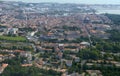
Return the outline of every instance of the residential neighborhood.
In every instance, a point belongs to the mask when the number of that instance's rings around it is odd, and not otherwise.
[[[113,27],[115,26],[119,26],[119,24],[115,24],[114,20],[111,19],[111,15],[107,14],[98,14],[96,13],[97,9],[95,8],[103,8],[103,4],[102,6],[98,5],[76,4],[71,4],[49,3],[29,3],[10,1],[1,1],[0,4],[0,76],[28,76],[28,71],[31,75],[29,76],[112,76],[113,74],[117,74],[114,76],[119,76],[120,68],[120,48],[119,35],[118,37],[116,36],[120,34],[120,31]],[[113,5],[115,7],[120,8],[120,5]],[[110,75],[108,74],[114,70],[116,71]],[[110,6],[112,5],[105,5],[104,6],[105,7]],[[20,71],[17,70],[19,69]],[[11,72],[8,71],[10,70]],[[19,71],[17,72],[14,71]]]

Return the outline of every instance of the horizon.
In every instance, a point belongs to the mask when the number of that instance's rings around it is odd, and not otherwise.
[[[19,1],[27,3],[67,3],[80,4],[116,4],[116,5],[120,4],[120,0],[104,0],[106,1],[98,0],[73,0],[75,1],[71,0],[66,0],[68,1],[64,0],[59,1],[57,0],[39,0],[41,1],[37,0],[28,0],[30,1],[26,0],[0,0],[3,1],[14,1],[19,2]]]

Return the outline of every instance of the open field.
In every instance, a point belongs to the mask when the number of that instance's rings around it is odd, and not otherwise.
[[[9,36],[0,36],[0,40],[13,41],[20,41],[21,42],[22,41],[23,42],[28,40],[24,37],[18,36],[13,37]]]

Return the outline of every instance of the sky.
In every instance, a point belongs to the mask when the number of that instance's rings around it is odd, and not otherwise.
[[[30,2],[36,3],[43,2],[51,2],[56,3],[54,2],[61,3],[75,3],[80,4],[78,3],[89,4],[120,4],[120,0],[2,0],[5,1],[17,1]]]

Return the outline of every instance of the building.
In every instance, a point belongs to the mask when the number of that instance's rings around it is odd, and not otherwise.
[[[5,34],[10,35],[18,35],[18,28],[7,28],[7,31],[6,29]]]
[[[0,74],[3,73],[4,69],[9,65],[7,64],[2,64],[0,67]]]
[[[86,70],[87,73],[91,76],[103,76],[101,72],[102,71],[96,70]]]
[[[69,68],[70,67],[72,66],[72,62],[74,61],[70,60],[66,60],[66,64]]]

